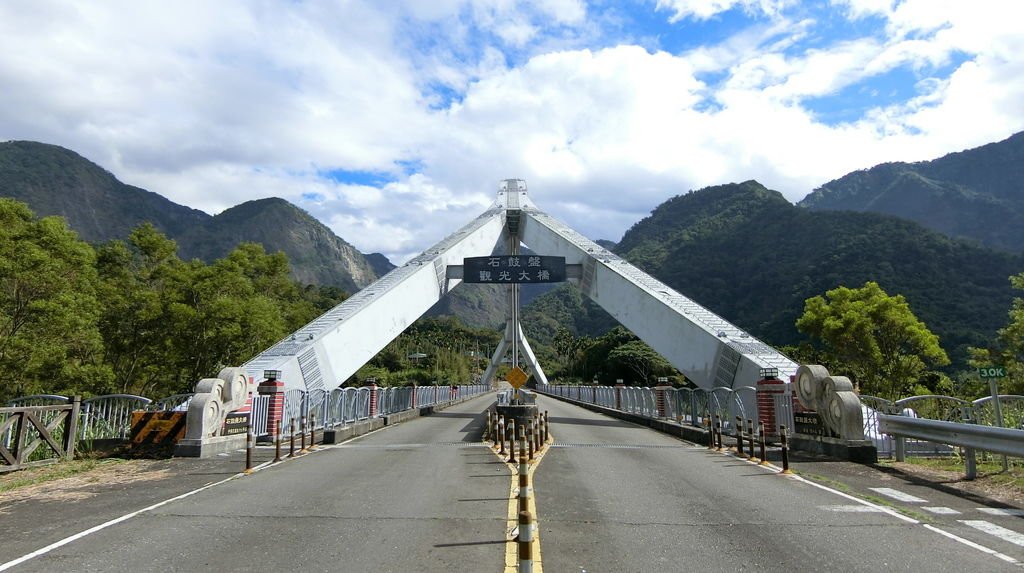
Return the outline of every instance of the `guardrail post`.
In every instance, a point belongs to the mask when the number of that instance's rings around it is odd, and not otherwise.
[[[895,451],[896,461],[901,462],[905,462],[905,438],[901,436],[896,436],[894,440],[895,444]]]
[[[290,421],[290,431],[289,458],[294,458],[295,454],[295,420],[293,417]]]
[[[539,412],[535,414],[535,422],[534,426],[535,430],[535,436],[536,448],[538,452],[543,448],[544,441],[543,438],[542,418]]]
[[[516,427],[517,425],[514,418],[510,419],[509,446],[509,454],[508,463],[517,464],[516,453]]]
[[[544,432],[544,442],[546,443],[550,440],[549,428],[549,424],[548,411],[545,410],[543,417],[544,425],[543,434]]]
[[[304,415],[301,418],[300,426],[301,446],[300,453],[304,453],[308,451],[306,443],[306,419]]]
[[[713,431],[717,434],[717,441],[716,450],[721,451],[724,449],[724,445],[723,440],[724,440],[723,431],[723,423],[719,415],[717,414],[714,416],[715,420],[714,427]]]
[[[253,473],[252,453],[254,444],[254,439],[251,422],[251,417],[246,429],[246,442],[245,465],[245,469],[243,473],[247,475]]]
[[[782,457],[783,469],[782,473],[787,474],[792,473],[790,469],[788,440],[787,433],[787,429],[785,425],[780,425],[780,431],[781,451]]]
[[[760,439],[759,443],[760,451],[760,464],[764,465],[768,464],[766,453],[766,443],[765,426],[764,422],[759,421],[759,433]]]
[[[526,427],[522,424],[517,424],[518,437],[519,447],[519,458],[523,459],[527,457],[526,446]]]
[[[715,445],[715,438],[713,426],[712,426],[710,417],[705,417],[703,420],[704,425],[707,430],[708,434],[708,449],[714,449]]]
[[[965,458],[966,480],[975,480],[977,475],[975,448],[965,448],[964,452]]]
[[[528,511],[529,483],[529,464],[525,459],[521,459],[519,463],[519,480],[518,503],[519,511]]]
[[[491,420],[491,411],[488,409],[486,412],[486,422],[484,427],[484,431],[482,439],[487,442],[490,438]]]
[[[528,448],[528,460],[533,462],[535,453],[535,446],[533,420],[529,420],[525,429],[526,435],[526,444]]]
[[[497,441],[500,447],[499,454],[503,456],[506,454],[505,442],[506,444],[506,430],[504,416],[499,414],[498,425],[498,437]]]
[[[281,434],[280,430],[281,420],[275,420],[272,430],[274,435],[275,449],[275,456],[272,463],[277,463],[281,462]]]
[[[375,383],[371,383],[369,387],[370,391],[369,402],[369,410],[368,415],[371,419],[377,417],[379,409],[379,399],[378,388]]]
[[[518,517],[518,526],[519,530],[518,543],[518,573],[532,573],[533,569],[532,545],[533,537],[533,522],[532,514],[528,511],[520,511]]]
[[[65,433],[63,447],[64,455],[64,459],[69,461],[74,459],[74,453],[77,440],[78,426],[81,404],[81,396],[76,395],[71,399],[72,408],[68,415],[69,416],[65,421]]]
[[[736,447],[737,454],[742,457],[746,457],[743,446],[744,437],[743,426],[743,422],[741,416],[736,416],[736,425],[735,429]]]
[[[753,460],[758,460],[755,456],[754,447],[754,430],[753,423],[751,419],[747,419],[748,453],[749,453],[748,457]]]
[[[310,434],[309,439],[310,443],[309,446],[309,450],[314,450],[316,446],[315,445],[315,414],[311,412],[310,415]]]

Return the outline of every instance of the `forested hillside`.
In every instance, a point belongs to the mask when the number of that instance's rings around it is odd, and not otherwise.
[[[973,239],[987,246],[1017,252],[1024,251],[1024,133],[1018,133],[1003,141],[952,154],[930,161],[911,163],[886,163],[872,168],[851,173],[823,185],[805,198],[799,205],[815,210],[849,210],[889,214],[915,221],[931,229],[953,237]]]
[[[178,243],[181,259],[197,258],[208,263],[225,256],[241,243],[250,242],[261,244],[270,253],[281,251],[290,257],[293,278],[305,283],[339,287],[351,293],[366,286],[380,275],[363,255],[306,212],[281,199],[266,199],[247,202],[214,216],[175,203],[155,193],[122,183],[110,173],[74,152],[58,146],[26,141],[0,142],[0,197],[13,198],[25,203],[39,216],[61,216],[82,239],[93,244],[124,238],[141,223],[148,223]],[[390,263],[379,254],[375,264],[383,271]]]
[[[795,344],[804,338],[795,329],[796,319],[802,314],[805,300],[841,285],[857,287],[874,280],[890,294],[903,294],[918,317],[937,335],[957,366],[964,366],[967,346],[985,346],[1004,323],[1013,296],[1008,277],[1024,270],[1024,257],[956,241],[899,218],[869,213],[813,211],[793,206],[780,195],[754,181],[705,188],[667,200],[625,234],[616,247],[616,253],[713,311],[775,346]],[[579,296],[558,292],[538,299],[526,313],[539,324],[580,311]],[[605,326],[600,311],[586,310],[582,325],[579,316],[565,323],[579,332],[592,335]],[[535,336],[553,338],[553,322]]]

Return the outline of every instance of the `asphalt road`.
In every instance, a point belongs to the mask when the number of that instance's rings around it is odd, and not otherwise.
[[[1019,571],[1019,567],[918,524],[820,488],[801,479],[776,474],[748,462],[684,442],[624,421],[615,420],[550,398],[539,399],[540,408],[548,410],[555,443],[534,474],[541,539],[541,554],[545,572],[778,571]]]
[[[510,470],[479,440],[484,410],[493,404],[493,394],[420,418],[241,477],[228,478],[239,468],[239,460],[167,460],[168,478],[122,486],[98,484],[89,500],[36,501],[0,506],[0,567],[61,540],[65,542],[10,567],[11,571],[437,571],[502,571],[505,566]],[[718,571],[1009,571],[1020,569],[984,548],[1024,561],[1024,535],[992,542],[991,532],[1022,530],[1018,514],[977,516],[979,502],[877,474],[867,466],[827,462],[808,463],[818,473],[842,479],[850,491],[879,498],[896,489],[919,499],[891,503],[921,512],[942,509],[952,513],[916,520],[793,477],[782,476],[748,462],[542,396],[540,407],[549,411],[554,443],[534,472],[542,567],[549,572]],[[134,515],[136,511],[181,495],[186,496]],[[271,453],[263,449],[258,458],[265,461]]]
[[[412,420],[216,486],[118,523],[15,566],[11,571],[122,571],[145,572],[188,571],[371,571],[375,572],[438,571],[501,571],[504,564],[510,472],[480,440],[483,411],[494,401],[492,395],[465,402],[427,417]]]

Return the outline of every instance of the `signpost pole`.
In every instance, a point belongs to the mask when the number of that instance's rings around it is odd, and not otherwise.
[[[989,378],[990,391],[992,396],[996,425],[1001,428],[1004,427],[999,396],[998,379],[993,377],[994,378]],[[1008,464],[1007,455],[1002,455],[1002,468],[1004,472],[1008,471]]]
[[[1005,376],[1005,370],[1001,367],[997,368],[992,367],[988,368],[979,368],[979,377],[988,379],[993,403],[996,426],[1001,428],[1004,427],[998,388],[998,379]],[[1007,455],[1002,455],[1002,468],[1004,472],[1008,471],[1008,464]]]

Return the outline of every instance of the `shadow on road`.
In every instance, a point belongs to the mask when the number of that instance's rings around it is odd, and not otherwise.
[[[623,428],[637,426],[631,423],[612,419],[605,420],[595,419],[581,419],[561,417],[549,417],[548,424],[564,424],[590,426],[623,427]]]

